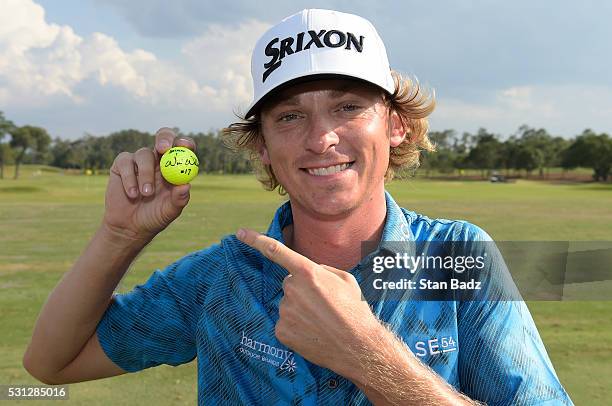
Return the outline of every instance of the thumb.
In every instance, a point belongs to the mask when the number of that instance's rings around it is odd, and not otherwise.
[[[191,184],[184,184],[186,185],[181,185],[173,187],[171,193],[171,201],[173,206],[179,209],[181,209],[185,207],[189,201],[190,197],[190,192]]]

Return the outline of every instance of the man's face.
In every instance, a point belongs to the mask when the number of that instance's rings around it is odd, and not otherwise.
[[[312,214],[327,217],[335,217],[347,214],[384,190],[384,176],[388,166],[390,147],[399,145],[404,140],[404,132],[397,114],[390,115],[383,101],[382,93],[374,87],[350,80],[335,79],[314,81],[296,85],[280,92],[263,106],[261,113],[262,127],[265,143],[261,150],[263,164],[270,164],[278,180],[288,193],[293,204],[297,204]]]

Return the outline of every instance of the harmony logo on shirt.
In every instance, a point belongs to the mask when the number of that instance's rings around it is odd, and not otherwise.
[[[242,331],[242,337],[240,343],[239,352],[246,354],[250,357],[270,364],[282,370],[286,370],[292,372],[296,370],[297,366],[294,357],[294,353],[285,349],[275,347],[248,337],[244,331]]]

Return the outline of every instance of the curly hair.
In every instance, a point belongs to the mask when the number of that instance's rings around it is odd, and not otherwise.
[[[435,98],[433,94],[423,89],[417,81],[392,70],[391,72],[396,89],[392,95],[383,92],[383,97],[385,104],[389,109],[389,115],[396,111],[406,132],[406,137],[400,145],[390,148],[389,164],[384,178],[386,182],[392,180],[396,172],[403,170],[414,170],[419,167],[421,151],[434,151],[435,148],[427,134],[429,128],[427,118],[435,108]],[[240,121],[233,123],[222,130],[223,140],[226,146],[236,152],[247,152],[251,163],[255,170],[257,178],[267,190],[271,191],[277,188],[280,195],[287,194],[278,181],[270,165],[264,165],[261,161],[259,150],[263,142],[262,126],[259,113],[248,119],[239,116]]]

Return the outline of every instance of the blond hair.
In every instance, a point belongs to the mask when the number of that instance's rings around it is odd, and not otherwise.
[[[434,151],[434,147],[427,134],[429,128],[427,118],[435,108],[435,99],[433,95],[422,88],[417,81],[404,76],[393,70],[391,73],[395,84],[395,91],[391,96],[384,92],[384,102],[389,108],[389,116],[393,111],[397,113],[406,132],[406,137],[400,145],[390,148],[389,164],[384,178],[386,182],[392,180],[396,172],[403,170],[415,170],[419,165],[421,151]],[[260,153],[260,147],[264,143],[259,112],[249,119],[241,117],[239,122],[233,123],[221,131],[225,145],[237,152],[247,152],[251,163],[254,167],[257,178],[263,185],[266,190],[273,190],[277,188],[281,195],[287,194],[278,181],[270,165],[265,165],[261,162]]]

